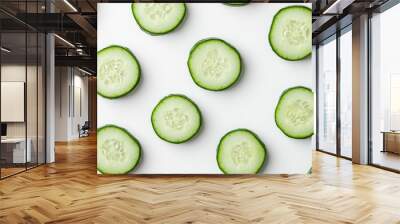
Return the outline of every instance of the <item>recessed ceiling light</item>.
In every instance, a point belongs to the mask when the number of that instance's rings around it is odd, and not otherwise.
[[[79,70],[84,73],[90,76],[91,76],[93,75],[89,72],[85,70],[78,67],[77,66],[78,70]]]
[[[356,0],[335,0],[327,9],[326,8],[322,14],[324,15],[331,14],[342,14],[344,9],[346,8],[354,2]]]
[[[1,47],[1,49],[0,47],[1,51],[3,51],[7,53],[10,53],[12,51],[4,47]]]
[[[62,41],[66,44],[72,47],[73,48],[75,48],[75,45],[68,41],[62,37],[56,34],[53,35],[58,38],[58,39]]]
[[[68,5],[73,11],[78,12],[78,11],[68,0],[64,0],[64,3]]]

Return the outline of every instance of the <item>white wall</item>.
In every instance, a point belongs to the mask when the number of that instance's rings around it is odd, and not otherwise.
[[[79,138],[78,125],[83,125],[88,119],[88,78],[77,69],[69,67],[56,67],[56,76],[55,107],[55,116],[56,124],[55,141],[67,141]]]
[[[1,65],[1,81],[12,81],[25,82],[26,68],[24,63],[24,65],[14,64],[9,64],[5,65]],[[24,137],[25,135],[25,123],[23,122],[10,122],[12,123],[7,123],[7,133],[8,137]],[[31,70],[32,68],[31,66],[26,69]],[[1,110],[6,110],[6,108],[1,108]]]
[[[77,70],[75,70],[74,81],[73,86],[74,84],[74,90],[73,94],[76,94],[73,96],[71,96],[74,101],[74,108],[72,108],[72,113],[71,126],[72,128],[70,134],[73,138],[77,138],[79,137],[78,128],[77,129],[78,125],[83,125],[85,121],[88,121],[88,79],[86,76],[82,76],[82,73],[79,72],[77,76]]]
[[[70,81],[69,70],[67,67],[56,67],[55,70],[55,141],[68,141],[68,130],[69,104],[68,102],[69,98],[68,94]]]
[[[21,82],[26,82],[26,72],[28,77],[27,98],[27,113],[28,137],[30,137],[30,134],[34,134],[36,137],[36,130],[37,117],[36,113],[37,101],[36,84],[37,80],[32,78],[31,75],[34,75],[36,78],[36,66],[28,66],[16,64],[6,64],[1,66],[1,81],[6,82],[10,82],[14,81]],[[25,122],[7,122],[8,126],[7,129],[7,133],[8,137],[25,137]],[[1,110],[7,110],[7,108],[1,108]],[[39,105],[40,108],[43,105]]]
[[[14,63],[12,64],[3,64],[1,67],[1,82],[24,82],[26,85],[26,109],[24,104],[19,112],[26,113],[27,117],[26,121],[18,122],[7,122],[7,137],[13,138],[14,137],[25,137],[25,133],[30,140],[32,153],[32,161],[36,163],[36,158],[39,158],[39,163],[44,163],[45,138],[44,140],[45,132],[44,102],[45,98],[44,81],[44,74],[41,66],[34,66]],[[2,107],[1,109],[4,114],[5,111],[13,113],[13,111],[6,111],[9,110],[16,110],[18,109],[7,107]],[[7,96],[2,95],[2,98],[7,98]],[[37,157],[37,153],[40,155]]]

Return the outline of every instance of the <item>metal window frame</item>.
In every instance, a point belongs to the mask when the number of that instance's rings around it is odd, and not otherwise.
[[[368,106],[367,104],[368,109],[367,114],[368,118],[368,123],[367,127],[368,131],[368,156],[367,161],[368,165],[385,170],[396,173],[400,173],[400,170],[374,163],[373,156],[373,151],[372,122],[372,115],[373,117],[372,108],[373,103],[372,98],[373,91],[372,84],[372,69],[373,57],[372,40],[373,42],[372,33],[372,21],[374,13],[383,13],[393,7],[400,3],[400,0],[390,0],[385,3],[379,7],[369,11],[368,13],[367,28],[368,26],[367,35],[367,41],[368,49],[367,60],[368,64],[367,75],[368,84],[367,88],[368,96]]]
[[[382,13],[400,3],[400,0],[389,0],[377,8],[372,9],[368,11],[368,25],[367,38],[368,44],[367,64],[368,96],[367,94],[368,102],[368,122],[367,126],[368,130],[368,153],[367,165],[375,167],[381,169],[397,173],[400,173],[400,170],[399,170],[373,163],[372,121],[372,62],[372,56],[373,52],[372,47],[372,30],[371,21],[373,17],[373,13]],[[320,46],[318,43],[316,46],[316,115],[316,150],[324,153],[349,160],[353,159],[342,155],[341,156],[340,139],[340,133],[341,129],[340,124],[340,108],[340,87],[337,86],[336,99],[337,106],[336,109],[336,115],[337,129],[340,128],[339,133],[336,129],[336,147],[336,153],[332,153],[319,148],[319,105],[319,50]],[[330,39],[333,35],[337,36],[331,41],[336,40],[336,48],[338,49],[338,44],[340,47],[340,36],[344,34],[347,27],[352,25],[352,22],[349,25],[338,31],[334,34],[326,38],[319,43],[321,43]],[[339,79],[336,80],[336,85],[340,85],[340,49],[338,50],[336,51],[337,61],[337,78],[339,75]]]
[[[44,34],[42,44],[44,44],[44,51],[42,51],[45,65],[42,69],[42,75],[44,80],[46,80],[47,74],[47,41],[46,37],[47,33],[45,33],[39,31],[25,23],[25,30],[20,33],[25,34],[25,76],[24,97],[25,95],[24,104],[25,134],[25,169],[11,174],[6,176],[2,176],[2,169],[0,166],[0,181],[16,175],[27,171],[34,168],[38,167],[47,163],[47,123],[47,113],[46,109],[43,111],[44,115],[44,121],[42,121],[44,124],[44,137],[43,135],[44,143],[44,148],[43,163],[39,163],[39,123],[39,81],[38,83],[39,71],[38,67],[39,65],[39,32]],[[36,163],[28,167],[27,156],[27,134],[27,125],[28,121],[27,116],[27,91],[28,55],[28,36],[29,30],[36,33],[36,70],[36,97],[37,101],[36,116],[36,138],[37,142]],[[44,81],[44,92],[43,107],[47,109],[47,83],[48,82]],[[2,57],[0,52],[0,83],[1,81],[1,67]],[[39,0],[36,0],[36,8],[38,12],[39,6]],[[25,12],[27,9],[27,5],[28,1],[26,0],[22,2],[25,3]],[[0,32],[0,44],[1,46],[2,34],[3,32]],[[0,157],[1,155],[1,143],[0,145]],[[0,100],[1,98],[1,92],[0,94]],[[46,9],[47,12],[47,6]],[[0,121],[1,124],[1,118]]]
[[[319,43],[316,47],[316,103],[316,125],[317,123],[316,132],[316,150],[321,152],[351,161],[352,158],[342,155],[341,144],[341,107],[340,109],[341,101],[341,97],[340,95],[341,91],[340,87],[341,83],[341,63],[340,46],[341,42],[340,38],[346,33],[351,31],[351,22],[350,24],[338,30],[333,34],[320,42],[325,44],[331,41],[336,41],[336,61],[335,59],[336,67],[336,126],[336,152],[334,153],[324,150],[319,147],[319,105],[319,89],[320,91],[319,84],[320,77],[319,70],[319,52],[318,50],[320,47]]]

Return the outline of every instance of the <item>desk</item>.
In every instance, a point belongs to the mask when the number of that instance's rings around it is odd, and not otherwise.
[[[27,142],[26,153],[25,155],[25,138],[6,138],[1,140],[2,147],[6,146],[4,151],[9,150],[8,146],[13,145],[12,152],[12,163],[20,163],[31,162],[31,148],[32,142],[30,138],[27,138]],[[3,152],[3,148],[2,149]]]
[[[390,152],[398,154],[400,154],[400,132],[384,131],[383,132],[383,151],[381,152]]]

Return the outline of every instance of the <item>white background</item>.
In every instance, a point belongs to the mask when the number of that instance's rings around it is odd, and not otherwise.
[[[295,62],[286,61],[276,56],[268,44],[268,32],[274,14],[281,8],[289,4],[255,3],[240,7],[233,7],[218,3],[188,3],[186,19],[177,30],[163,36],[151,36],[140,29],[132,16],[130,4],[108,4],[98,4],[98,50],[111,45],[121,45],[127,47],[135,54],[142,68],[142,81],[130,95],[116,100],[109,100],[98,96],[98,126],[113,124],[124,127],[136,137],[142,145],[143,155],[141,164],[132,172],[142,174],[217,174],[222,173],[218,168],[216,160],[216,147],[221,137],[228,131],[238,128],[247,128],[255,132],[267,146],[268,156],[263,173],[274,174],[285,173],[290,174],[307,172],[311,166],[313,145],[311,139],[299,140],[288,138],[277,128],[274,119],[274,110],[282,91],[290,87],[302,85],[313,89],[314,85],[311,59]],[[221,92],[208,91],[196,86],[190,76],[186,63],[190,49],[199,39],[217,37],[225,40],[237,48],[244,62],[244,71],[237,85]],[[198,135],[189,142],[178,145],[168,143],[157,137],[152,128],[150,120],[152,110],[161,98],[172,93],[184,94],[193,100],[201,109],[204,121],[202,129]]]

